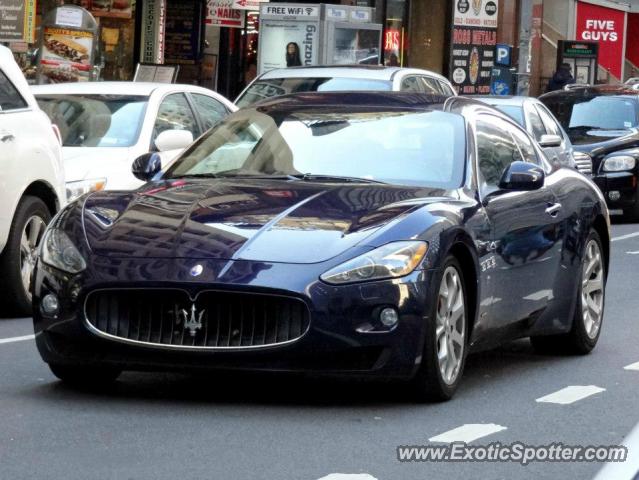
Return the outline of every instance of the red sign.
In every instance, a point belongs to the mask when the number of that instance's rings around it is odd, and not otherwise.
[[[385,35],[384,50],[388,52],[395,52],[399,50],[400,46],[400,31],[396,29],[387,29]]]
[[[618,79],[622,78],[624,58],[625,21],[626,13],[622,11],[604,7],[579,1],[577,5],[576,26],[576,40],[599,42],[599,64],[607,70]]]

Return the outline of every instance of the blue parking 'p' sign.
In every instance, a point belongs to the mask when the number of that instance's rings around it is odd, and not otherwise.
[[[497,44],[495,48],[495,64],[510,67],[511,65],[512,50],[512,46],[504,44]]]

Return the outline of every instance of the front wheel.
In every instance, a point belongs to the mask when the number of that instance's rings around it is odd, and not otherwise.
[[[4,251],[0,257],[0,287],[3,292],[1,301],[4,313],[22,316],[31,316],[31,295],[30,286],[41,240],[42,240],[46,227],[51,218],[51,214],[43,201],[38,198],[26,195],[20,202],[16,210]]]
[[[586,242],[582,258],[576,304],[572,327],[569,334],[531,337],[531,341],[534,348],[542,352],[587,354],[595,347],[600,335],[604,312],[606,273],[601,240],[597,232],[593,229],[590,233]]]
[[[439,288],[432,303],[430,319],[426,327],[425,342],[421,365],[412,383],[417,399],[421,401],[443,401],[451,399],[459,384],[465,364],[467,349],[468,321],[466,289],[461,268],[455,257],[449,256],[445,262],[439,282]]]
[[[122,372],[120,369],[109,367],[97,367],[78,365],[55,364],[51,363],[49,367],[53,374],[59,379],[68,384],[79,387],[98,387],[105,386],[114,382]]]

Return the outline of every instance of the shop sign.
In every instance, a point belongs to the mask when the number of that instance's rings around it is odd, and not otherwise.
[[[0,42],[34,42],[35,20],[35,0],[4,0],[0,2]]]
[[[238,28],[244,28],[245,22],[245,11],[234,8],[234,0],[207,0],[207,11],[206,24],[211,25]]]
[[[490,94],[491,74],[494,66],[498,19],[498,5],[496,0],[454,0],[453,5],[453,25],[451,55],[451,72],[452,82],[460,94]]]
[[[140,59],[142,63],[159,64],[164,63],[164,36],[166,13],[166,0],[146,0],[143,3],[142,15],[141,52]]]
[[[626,32],[626,12],[579,1],[577,5],[576,24],[576,40],[587,42],[599,42],[599,64],[607,70],[618,79],[622,79],[624,62],[624,47]]]
[[[233,0],[233,4],[232,8],[238,10],[260,11],[259,10],[261,4],[270,1],[268,0]]]
[[[397,29],[391,29],[393,28],[385,30],[384,41],[384,51],[391,53],[396,52],[400,49],[401,37],[401,32]]]

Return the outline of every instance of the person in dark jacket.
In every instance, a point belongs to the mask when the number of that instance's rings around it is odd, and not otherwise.
[[[575,79],[572,75],[571,68],[570,64],[566,63],[562,63],[558,69],[554,74],[548,85],[547,92],[564,89],[563,88],[567,85],[575,83]]]

